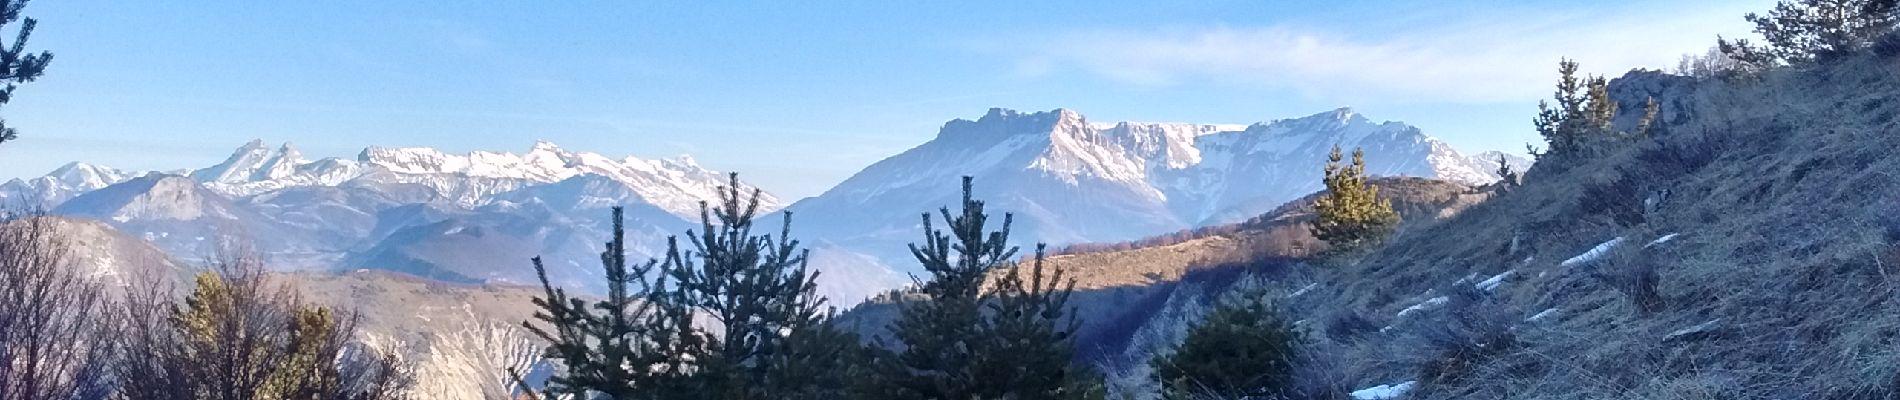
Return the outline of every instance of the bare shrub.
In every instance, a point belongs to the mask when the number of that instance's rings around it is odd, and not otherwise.
[[[1490,293],[1467,284],[1454,285],[1446,297],[1448,301],[1438,314],[1441,318],[1411,324],[1405,337],[1400,341],[1402,348],[1415,349],[1411,355],[1419,370],[1418,381],[1426,385],[1453,385],[1473,376],[1478,367],[1497,355],[1516,349],[1521,344],[1512,328],[1519,316]]]
[[[1674,138],[1670,140],[1652,140],[1636,152],[1635,161],[1628,169],[1664,177],[1683,177],[1701,170],[1717,158],[1720,145],[1717,134],[1703,133],[1685,134],[1692,140],[1685,140]]]
[[[1617,174],[1610,179],[1593,181],[1583,185],[1583,192],[1580,198],[1580,208],[1585,214],[1607,218],[1611,222],[1624,227],[1640,225],[1646,221],[1641,191],[1633,181],[1623,174]]]
[[[71,242],[58,237],[56,222],[49,217],[30,217],[0,222],[0,400],[81,399],[103,399],[110,390],[107,364],[116,352],[110,307],[101,283],[80,275],[72,263]]]
[[[1654,247],[1638,245],[1631,243],[1616,248],[1602,263],[1597,263],[1591,271],[1591,275],[1626,296],[1641,316],[1649,316],[1661,311],[1666,304],[1659,289],[1660,277],[1656,263],[1652,254]]]
[[[1702,54],[1687,54],[1683,55],[1672,73],[1678,75],[1704,79],[1721,77],[1738,71],[1742,66],[1739,62],[1722,52],[1719,46],[1713,46]]]
[[[171,295],[171,283],[155,280],[127,295],[124,342],[129,353],[113,371],[122,384],[117,398],[148,400],[242,400],[286,398],[366,400],[399,399],[414,381],[412,370],[392,351],[377,351],[352,342],[358,317],[352,313],[338,313],[328,308],[304,304],[291,289],[268,280],[257,257],[235,252],[196,277],[196,290],[182,302]]]
[[[1355,341],[1363,335],[1378,331],[1381,327],[1376,323],[1359,312],[1352,310],[1342,310],[1331,314],[1326,317],[1322,330],[1328,338],[1338,342],[1347,343]]]

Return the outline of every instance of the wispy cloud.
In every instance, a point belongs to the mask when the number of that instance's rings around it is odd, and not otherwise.
[[[1285,25],[1070,31],[1017,42],[1030,44],[1015,49],[1016,73],[1033,77],[1080,72],[1131,85],[1166,86],[1200,83],[1286,88],[1319,98],[1350,101],[1376,96],[1386,101],[1500,102],[1533,99],[1547,94],[1556,61],[1562,57],[1577,58],[1588,72],[1617,73],[1635,67],[1672,67],[1682,54],[1705,52],[1718,34],[1734,35],[1748,32],[1742,13],[1770,7],[1769,1],[1751,1],[1726,4],[1647,6],[1588,12],[1551,10],[1475,13],[1435,22],[1400,15],[1372,16],[1362,24],[1388,32],[1380,36]]]

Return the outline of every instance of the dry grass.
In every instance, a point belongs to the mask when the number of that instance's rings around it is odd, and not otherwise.
[[[1754,83],[1706,82],[1697,89],[1687,121],[1598,160],[1532,176],[1525,187],[1440,223],[1411,229],[1374,254],[1319,270],[1329,306],[1314,313],[1336,313],[1394,327],[1386,333],[1328,336],[1357,387],[1416,379],[1424,383],[1412,398],[1874,399],[1900,396],[1900,315],[1895,314],[1899,258],[1900,158],[1900,70],[1892,59],[1864,58],[1822,70],[1774,73]],[[1465,323],[1454,306],[1397,319],[1398,310],[1458,289],[1460,279],[1489,276],[1509,270],[1516,271],[1486,301],[1467,304],[1478,312],[1511,316],[1514,346],[1434,346],[1432,338]],[[1559,263],[1617,236],[1627,238],[1612,255],[1588,268],[1566,268]],[[1641,246],[1670,232],[1681,235],[1647,250]],[[1521,321],[1548,308],[1558,310],[1535,322]],[[1644,204],[1662,188],[1671,194],[1655,204]],[[1711,329],[1686,335],[1671,335],[1700,324]]]

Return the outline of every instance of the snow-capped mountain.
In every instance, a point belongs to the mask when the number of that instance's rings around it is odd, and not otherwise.
[[[212,255],[224,236],[244,236],[276,266],[294,269],[377,269],[401,271],[445,281],[535,283],[527,258],[542,256],[554,281],[582,289],[599,288],[598,254],[610,228],[609,207],[626,206],[631,256],[638,260],[660,253],[666,237],[697,228],[701,202],[717,202],[729,176],[700,166],[689,157],[653,160],[570,151],[542,141],[521,154],[481,151],[457,155],[429,148],[368,147],[353,158],[306,159],[292,144],[271,147],[252,140],[215,165],[174,174],[129,172],[75,162],[46,176],[0,184],[0,200],[103,220],[130,234],[146,238],[182,260]],[[1319,189],[1321,168],[1332,145],[1365,149],[1372,174],[1435,177],[1479,185],[1496,179],[1496,153],[1467,157],[1405,123],[1373,121],[1348,109],[1250,125],[1171,123],[1094,123],[1072,110],[1026,113],[994,108],[979,119],[948,121],[932,140],[870,166],[825,193],[783,208],[797,213],[791,233],[814,250],[812,263],[826,292],[844,305],[902,283],[912,263],[905,244],[916,239],[919,215],[955,203],[961,176],[974,176],[977,194],[993,211],[1015,214],[1013,238],[1018,244],[1117,241],[1252,217]],[[763,194],[760,227],[774,233],[782,220],[778,198]]]
[[[0,185],[0,206],[43,210],[50,209],[65,201],[82,194],[131,179],[134,174],[110,168],[77,162],[73,162],[65,165],[46,175],[28,180],[14,179]]]
[[[974,176],[976,195],[988,201],[990,210],[1015,213],[1015,243],[1065,243],[1126,240],[1185,228],[1241,220],[1320,189],[1320,174],[1331,146],[1365,149],[1369,172],[1376,175],[1431,177],[1481,185],[1496,180],[1494,165],[1469,158],[1412,126],[1397,122],[1375,122],[1346,108],[1306,116],[1245,126],[1166,123],[1091,123],[1078,112],[1062,109],[1031,114],[995,108],[979,119],[947,122],[933,140],[868,167],[822,195],[801,201],[787,208],[801,215],[822,215],[822,219],[806,219],[808,232],[904,266],[905,243],[915,238],[919,215],[956,202],[960,176]]]
[[[182,260],[216,255],[235,238],[265,255],[274,267],[290,269],[379,269],[405,272],[445,281],[533,284],[536,280],[528,259],[543,257],[555,282],[582,289],[600,289],[598,255],[610,233],[610,207],[626,207],[630,257],[641,259],[662,253],[665,238],[698,226],[699,202],[719,202],[719,187],[731,184],[729,175],[704,168],[688,157],[649,161],[564,150],[549,142],[538,142],[526,154],[479,152],[457,155],[426,148],[369,147],[353,158],[306,159],[293,145],[269,146],[252,140],[215,165],[176,174],[127,172],[75,162],[46,176],[0,184],[0,198],[26,208],[50,209],[56,214],[95,218],[151,242]],[[833,297],[856,300],[899,283],[901,277],[851,254],[823,250],[813,259]],[[776,197],[761,192],[761,210],[768,213],[781,207]]]
[[[227,196],[242,197],[290,187],[317,186],[337,186],[347,182],[358,184],[417,184],[428,187],[453,203],[469,206],[487,205],[495,195],[539,184],[553,183],[579,176],[601,176],[627,185],[641,202],[651,204],[685,218],[697,218],[700,201],[718,202],[717,189],[727,183],[724,175],[701,167],[689,156],[658,160],[644,160],[633,157],[615,159],[595,153],[566,151],[551,142],[539,141],[525,154],[479,151],[458,155],[427,148],[367,147],[353,160],[334,158],[308,162],[289,143],[272,152],[258,140],[241,147],[223,163],[190,173],[192,178]],[[761,207],[770,211],[781,207],[779,200],[768,193],[761,196]]]

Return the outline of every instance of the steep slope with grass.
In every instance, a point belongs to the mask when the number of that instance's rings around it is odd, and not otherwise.
[[[1900,260],[1900,158],[1891,157],[1900,146],[1900,62],[1871,54],[1816,68],[1775,70],[1754,79],[1695,81],[1672,87],[1661,130],[1591,159],[1563,164],[1542,163],[1528,174],[1526,185],[1439,223],[1400,233],[1383,248],[1359,258],[1309,265],[1312,286],[1289,307],[1313,331],[1311,351],[1334,355],[1334,363],[1304,366],[1336,388],[1408,387],[1407,398],[1670,398],[1693,399],[1788,398],[1871,399],[1900,395],[1900,318],[1893,317]],[[1296,289],[1306,282],[1280,282]]]

